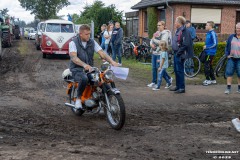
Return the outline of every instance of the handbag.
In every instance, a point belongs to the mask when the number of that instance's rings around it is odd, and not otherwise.
[[[203,64],[206,60],[206,52],[203,50],[199,55],[199,59]]]

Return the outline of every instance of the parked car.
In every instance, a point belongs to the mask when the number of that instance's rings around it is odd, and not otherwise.
[[[31,40],[35,40],[36,32],[35,30],[30,29],[28,35],[28,39]]]
[[[43,22],[39,22],[37,27],[37,31],[35,37],[35,41],[36,49],[38,50],[42,49],[40,47],[42,35],[42,31],[45,30],[45,23]]]
[[[40,47],[43,55],[43,58],[46,58],[46,55],[55,54],[65,54],[63,55],[69,54],[69,44],[72,39],[72,38],[76,36],[76,33],[74,25],[71,21],[62,20],[58,19],[51,19],[53,20],[48,20],[44,22]]]

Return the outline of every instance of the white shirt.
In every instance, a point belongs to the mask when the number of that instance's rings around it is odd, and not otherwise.
[[[73,52],[77,52],[77,49],[75,44],[72,40],[69,44],[69,53]],[[96,41],[94,40],[95,45],[94,46],[94,50],[95,52],[99,52],[101,49],[102,51],[102,49]],[[87,42],[82,42],[83,47],[85,48],[87,44]]]
[[[109,44],[111,38],[112,32],[113,31],[105,31],[104,33],[104,37],[106,36],[110,36],[107,40],[105,37],[105,44]]]

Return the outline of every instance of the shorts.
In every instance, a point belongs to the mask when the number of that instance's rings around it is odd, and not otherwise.
[[[240,77],[240,58],[229,58],[227,62],[226,71],[226,77],[232,77],[235,71],[235,69],[238,77],[239,79]]]

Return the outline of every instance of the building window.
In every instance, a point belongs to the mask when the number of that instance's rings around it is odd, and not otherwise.
[[[145,11],[144,14],[144,31],[147,32],[148,30],[148,24],[147,11]]]
[[[217,9],[201,8],[192,8],[191,11],[191,19],[192,25],[197,29],[195,30],[199,33],[203,33],[206,32],[205,27],[207,21],[213,21],[215,24],[215,31],[219,33],[221,30],[221,9]]]
[[[205,33],[208,31],[205,29],[206,23],[192,23],[192,25],[196,30],[197,33]],[[215,24],[214,30],[216,31],[214,32],[220,33],[221,29],[221,25],[219,24]]]
[[[166,14],[165,9],[161,9],[160,12],[160,18],[159,16],[160,20],[159,18],[160,21],[165,21],[166,23]]]

